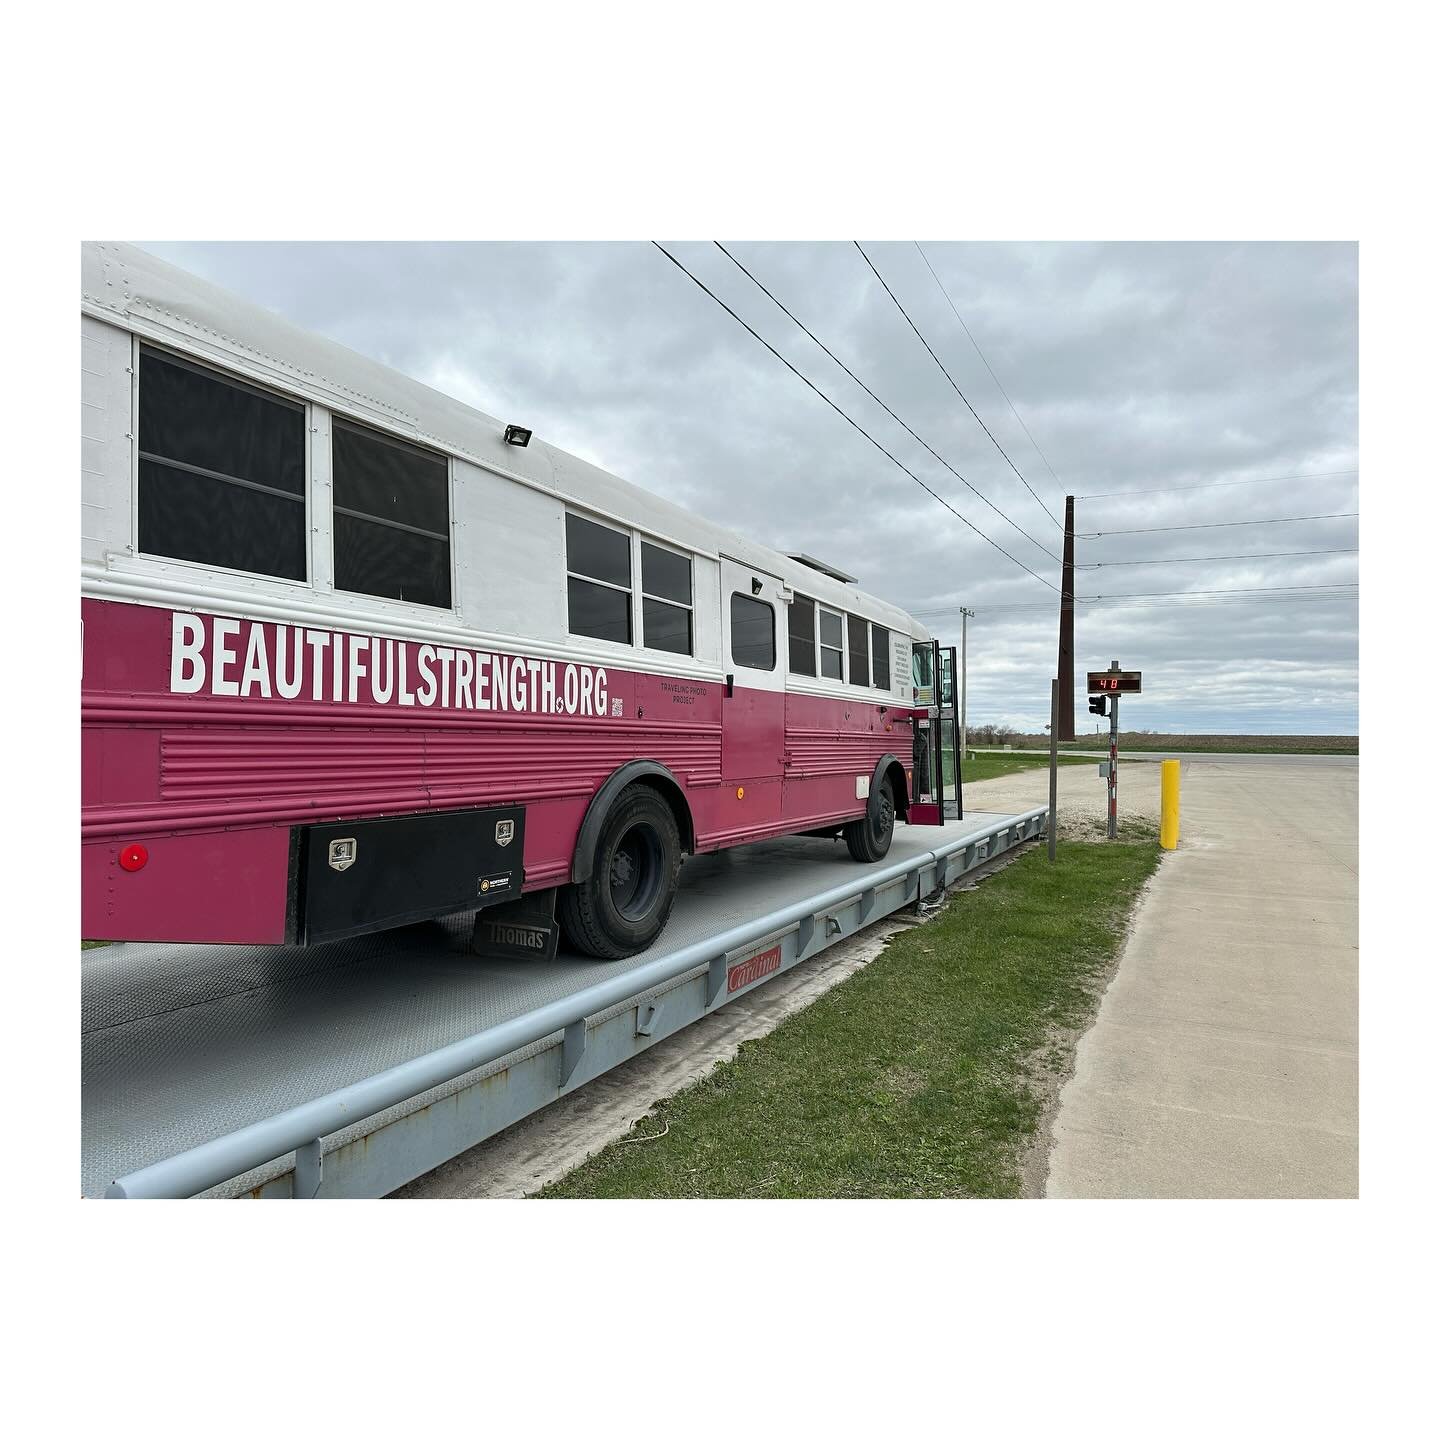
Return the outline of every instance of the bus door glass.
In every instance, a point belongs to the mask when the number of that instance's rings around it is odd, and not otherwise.
[[[937,644],[932,641],[916,641],[912,653],[913,705],[915,711],[910,818],[911,824],[938,824],[943,822],[940,794],[939,755],[935,731],[936,702]]]
[[[735,561],[721,557],[721,621],[725,693],[722,703],[722,781],[728,786],[745,787],[748,799],[736,814],[740,823],[778,819],[783,771],[787,637],[788,631],[787,590],[778,578]]]
[[[957,653],[955,647],[939,649],[941,679],[937,707],[936,732],[939,738],[942,804],[946,819],[962,819],[961,786],[961,756],[959,750],[959,704],[957,686]]]
[[[955,649],[934,641],[916,643],[913,654],[913,690],[916,715],[913,760],[911,823],[936,825],[961,816],[958,702],[955,680],[957,672]]]

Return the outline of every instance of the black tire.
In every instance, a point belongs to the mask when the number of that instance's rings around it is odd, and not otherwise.
[[[882,859],[888,854],[894,834],[896,810],[892,781],[887,775],[877,788],[872,790],[865,818],[846,824],[843,834],[852,858],[861,863],[872,863]]]
[[[663,930],[674,901],[682,855],[678,826],[669,805],[652,787],[637,783],[623,789],[605,818],[597,843],[591,873],[587,880],[561,887],[557,901],[557,917],[570,947],[601,959],[622,959],[649,947]]]

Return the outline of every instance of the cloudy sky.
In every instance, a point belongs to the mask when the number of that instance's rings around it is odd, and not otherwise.
[[[862,586],[922,616],[937,635],[959,642],[959,604],[971,607],[969,719],[1040,729],[1047,719],[1057,622],[1062,496],[1097,497],[1077,503],[1077,595],[1139,598],[1080,601],[1076,624],[1076,672],[1118,660],[1145,673],[1145,694],[1123,708],[1126,729],[1346,733],[1358,730],[1357,589],[1268,589],[1356,584],[1358,553],[1271,556],[1272,552],[1356,550],[1357,519],[1259,525],[1234,522],[1358,511],[1357,249],[1351,244],[1044,244],[873,243],[865,251],[1014,466],[987,436],[852,243],[726,243],[730,252],[975,489],[969,489],[899,426],[711,243],[683,242],[666,247],[858,423],[1014,560],[985,542],[862,437],[650,244],[146,244],[148,250],[701,513],[785,550],[805,550],[859,577]],[[1078,697],[1077,728],[1093,722]]]

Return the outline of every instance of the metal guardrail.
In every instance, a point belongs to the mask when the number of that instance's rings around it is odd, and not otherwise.
[[[711,1000],[723,1002],[727,956],[789,927],[811,924],[818,914],[860,898],[862,911],[868,909],[864,897],[902,877],[935,866],[935,892],[947,885],[947,859],[958,852],[981,847],[1000,835],[1017,831],[1016,842],[1043,834],[1047,806],[1006,817],[1002,823],[877,870],[862,871],[856,879],[691,944],[658,959],[431,1052],[121,1177],[108,1186],[106,1198],[180,1198],[196,1195],[295,1151],[295,1197],[308,1198],[318,1191],[322,1170],[322,1142],[325,1137],[562,1031],[559,1087],[564,1089],[585,1051],[588,1019],[708,964],[712,969]]]

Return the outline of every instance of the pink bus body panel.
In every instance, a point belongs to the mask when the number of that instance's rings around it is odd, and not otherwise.
[[[369,643],[379,673],[390,655],[388,700],[378,699],[369,674],[361,676],[354,700],[329,698],[329,667],[289,624],[238,620],[231,680],[240,681],[252,628],[259,628],[271,669],[234,695],[172,692],[172,610],[85,598],[82,698],[82,932],[86,937],[281,944],[285,938],[291,827],[340,820],[516,804],[526,806],[523,861],[527,891],[566,882],[585,808],[606,778],[630,759],[654,759],[675,774],[689,803],[700,851],[853,819],[866,810],[855,785],[889,752],[909,767],[910,718],[881,693],[832,698],[745,689],[742,675],[728,700],[723,682],[632,672],[604,665],[606,712],[581,715],[449,706],[395,703],[404,686],[395,670],[422,642],[351,637],[357,649]],[[145,844],[149,860],[133,873],[119,866],[120,851],[133,841]],[[540,663],[519,658],[533,686]],[[277,656],[280,645],[290,645],[288,673]],[[278,695],[281,672],[295,698]]]

